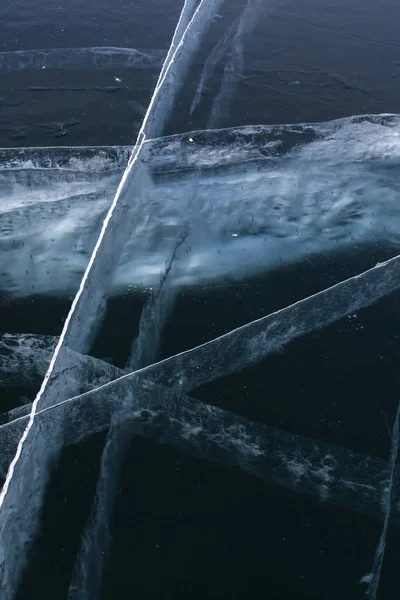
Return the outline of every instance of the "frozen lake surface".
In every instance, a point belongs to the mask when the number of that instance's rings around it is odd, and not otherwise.
[[[385,599],[398,595],[397,560],[400,539],[399,400],[400,151],[398,6],[394,3],[270,0],[203,0],[96,3],[19,0],[0,7],[3,26],[0,53],[0,485],[0,591],[2,600],[104,600],[134,596],[140,599],[265,597],[269,599]]]

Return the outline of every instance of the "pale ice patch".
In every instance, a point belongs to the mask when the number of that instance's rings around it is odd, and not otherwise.
[[[10,52],[0,52],[0,72],[8,73],[14,71],[52,69],[71,69],[75,70],[82,69],[88,70],[93,69],[124,69],[128,68],[139,69],[160,69],[166,55],[166,50],[160,49],[141,49],[110,47],[78,47],[74,48],[49,48],[43,49],[21,50]]]
[[[195,132],[151,141],[144,144],[140,161],[147,174],[142,196],[138,194],[131,229],[124,234],[120,253],[116,255],[110,292],[119,293],[128,287],[156,285],[183,229],[189,232],[186,249],[176,262],[173,279],[176,286],[193,285],[228,278],[240,280],[247,276],[313,256],[349,249],[358,244],[382,242],[396,249],[400,241],[400,188],[398,181],[400,170],[400,119],[393,115],[351,117],[317,125],[247,127],[227,130]],[[93,148],[91,156],[83,161],[79,157],[80,149],[64,150],[63,161],[58,161],[59,150],[46,149],[49,167],[46,171],[44,152],[36,159],[34,149],[21,158],[3,152],[0,156],[7,167],[0,175],[3,179],[2,221],[1,238],[2,288],[12,295],[26,295],[32,291],[51,293],[64,289],[67,294],[76,288],[110,202],[110,195],[128,149],[101,149],[97,160]],[[47,233],[56,228],[54,240],[49,245]],[[49,278],[46,271],[53,272],[57,264],[57,278]]]
[[[38,170],[43,169],[45,173],[49,173],[51,169],[77,172],[100,172],[118,169],[124,169],[132,151],[132,146],[86,146],[82,147],[76,146],[53,146],[49,147],[34,147],[0,148],[0,171],[22,170],[27,171],[34,169]]]
[[[104,216],[110,205],[123,168],[127,163],[130,149],[122,148],[66,148],[42,149],[3,149],[0,153],[0,258],[3,273],[1,291],[25,295],[47,291],[64,294],[74,290],[87,265],[88,255],[93,247]],[[7,272],[6,264],[14,264],[15,273]]]

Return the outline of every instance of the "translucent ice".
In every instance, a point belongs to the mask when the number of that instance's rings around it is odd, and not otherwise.
[[[99,317],[104,310],[109,281],[124,242],[132,233],[132,224],[139,211],[135,197],[145,194],[148,181],[147,174],[140,157],[141,149],[146,138],[160,135],[182,78],[204,30],[208,27],[219,4],[218,0],[201,0],[197,7],[194,0],[185,0],[173,39],[139,133],[138,139],[103,223],[88,264],[68,315],[40,390],[33,403],[27,424],[18,443],[15,455],[10,464],[0,496],[0,562],[2,597],[6,600],[12,597],[25,561],[25,553],[31,533],[35,531],[50,466],[59,452],[64,434],[63,422],[53,423],[51,444],[40,432],[40,426],[35,418],[38,410],[54,406],[63,394],[68,397],[71,389],[68,374],[72,365],[67,346],[74,350],[84,351],[88,347],[99,324]],[[27,512],[24,499],[28,496],[33,499]]]
[[[397,257],[370,270],[277,312],[242,327],[199,347],[125,375],[111,365],[80,355],[64,346],[60,350],[60,357],[48,381],[51,402],[39,409],[30,428],[34,441],[29,452],[20,453],[19,476],[33,473],[42,487],[47,469],[64,443],[71,443],[110,425],[114,428],[134,419],[129,426],[127,439],[134,432],[175,445],[189,452],[240,465],[260,476],[305,492],[318,494],[321,499],[358,507],[369,514],[379,514],[380,501],[387,483],[385,472],[379,460],[364,458],[351,452],[252,423],[183,395],[198,386],[241,369],[280,349],[297,337],[315,329],[323,327],[374,302],[397,288],[400,280],[400,258]],[[29,419],[29,415],[12,420],[0,427],[3,469],[7,467]],[[23,535],[12,529],[21,543],[26,543],[26,532],[35,523],[36,505],[32,504],[29,511],[21,506],[22,513],[15,507],[3,513],[2,527],[16,523],[27,523]],[[122,448],[117,439],[106,448],[104,473],[115,450],[119,456]],[[97,380],[101,386],[69,399],[64,397],[83,385],[87,390]],[[78,580],[85,582],[92,571],[85,570],[92,561],[81,561]],[[100,501],[112,497],[112,488],[103,494],[106,477],[100,479]],[[24,364],[26,357],[19,344],[20,364]],[[18,489],[25,479],[17,479]],[[15,521],[16,513],[21,519]]]
[[[395,481],[396,465],[399,447],[400,433],[399,427],[400,423],[400,402],[399,402],[393,427],[391,449],[389,459],[389,473],[387,483],[384,492],[384,507],[385,511],[383,529],[376,549],[373,566],[371,573],[363,577],[362,582],[368,584],[368,597],[372,600],[376,600],[379,585],[385,550],[387,533],[388,527],[393,505],[393,499],[395,491]]]
[[[134,372],[142,373],[145,378],[172,387],[176,387],[187,392],[214,380],[228,375],[260,361],[267,356],[281,350],[288,344],[300,336],[325,327],[344,317],[371,305],[399,288],[400,284],[400,255],[378,265],[371,269],[259,319],[242,326],[202,345]],[[17,373],[19,366],[23,369],[25,360],[31,361],[33,357],[28,343],[22,352],[18,352],[19,344],[13,350],[13,358],[9,366],[7,360],[4,367],[12,378]],[[123,377],[130,377],[129,373]]]
[[[138,374],[64,402],[56,406],[38,412],[36,422],[42,436],[47,440],[51,438],[53,425],[62,419],[64,426],[64,444],[74,444],[114,423],[124,426],[130,432],[180,449],[194,456],[221,463],[234,465],[267,481],[271,481],[302,493],[312,494],[324,501],[340,504],[382,520],[386,516],[381,504],[391,476],[384,460],[358,453],[318,440],[310,439],[258,423],[249,421],[230,412],[204,403],[181,392],[145,379]],[[25,416],[0,426],[0,445],[6,450],[2,463],[3,474],[6,460],[12,452],[29,417]],[[393,471],[393,493],[398,495],[400,488],[400,470],[396,466]],[[400,526],[400,506],[393,506],[391,517],[396,526]]]
[[[0,52],[0,72],[8,72],[24,70],[59,69],[113,69],[130,68],[139,69],[160,68],[165,58],[166,52],[160,49],[141,49],[110,47],[80,47],[76,48],[55,48],[24,50],[9,52]]]
[[[138,434],[208,459],[236,465],[262,478],[379,516],[384,503],[384,527],[371,576],[367,577],[373,599],[378,584],[389,517],[399,521],[398,506],[390,515],[391,493],[400,483],[397,467],[398,414],[394,431],[389,478],[383,461],[251,422],[186,396],[196,387],[249,366],[294,340],[373,303],[399,288],[400,260],[398,256],[367,271],[196,348],[155,364],[155,351],[176,290],[181,286],[227,277],[236,279],[310,256],[351,248],[354,243],[385,242],[397,254],[399,223],[399,116],[393,115],[365,116],[316,125],[257,127],[201,132],[161,138],[186,72],[223,0],[186,0],[135,146],[128,157],[125,149],[94,150],[90,162],[78,156],[67,158],[64,150],[47,150],[49,163],[43,163],[43,151],[1,152],[5,162],[0,170],[3,191],[1,241],[6,257],[1,277],[9,295],[27,295],[33,291],[78,291],[49,363],[39,394],[28,408],[8,415],[0,429],[1,458],[5,481],[0,494],[0,563],[2,599],[9,600],[13,597],[36,526],[50,468],[64,444],[74,443],[103,428],[111,428],[102,463],[93,523],[85,536],[72,591],[85,599],[96,589],[100,574],[91,572],[87,557],[97,534],[102,516],[108,517],[117,479],[109,480],[110,463],[120,462],[128,436]],[[108,297],[130,284],[151,285],[159,282],[167,264],[165,279],[144,310],[138,339],[134,345],[127,373],[86,355],[103,315]],[[0,70],[81,65],[99,60],[104,68],[130,60],[140,69],[156,65],[159,55],[94,48],[83,50],[0,54]],[[241,19],[210,58],[209,66],[232,45],[220,94],[215,105],[216,114],[229,99],[243,60],[241,37],[253,18],[254,0],[249,0]],[[38,352],[25,377],[29,382],[42,371],[51,354],[33,340],[25,354],[20,344],[7,368],[11,374],[26,363],[29,352]],[[181,239],[188,252],[179,252]]]
[[[69,600],[89,600],[98,593],[103,569],[110,546],[113,506],[119,485],[120,469],[132,438],[132,429],[128,424],[115,423],[112,418],[101,460],[100,469],[92,510],[84,532],[81,537],[81,545],[75,564],[74,573],[68,595]],[[185,236],[178,240],[159,285],[151,293],[141,315],[138,335],[133,345],[131,354],[127,367],[137,370],[153,364],[156,360],[162,333],[173,306],[176,292],[169,284],[169,279],[173,271],[176,254],[180,246],[185,240]]]
[[[249,275],[314,256],[350,249],[357,244],[385,243],[396,253],[399,239],[399,194],[398,182],[400,150],[399,139],[400,121],[398,116],[364,116],[315,125],[264,126],[201,132],[168,137],[145,143],[141,151],[140,172],[135,177],[135,201],[125,210],[126,232],[119,227],[120,250],[114,252],[108,293],[123,293],[128,286],[156,286],[182,230],[189,232],[188,245],[191,251],[181,253],[171,280],[176,286],[203,284],[225,278],[240,280]],[[1,287],[14,295],[26,295],[32,292],[70,293],[76,290],[109,206],[128,149],[105,148],[98,151],[91,150],[90,161],[84,157],[85,149],[66,149],[60,157],[60,149],[28,150],[18,155],[13,151],[0,153],[0,172],[3,228],[1,235]]]

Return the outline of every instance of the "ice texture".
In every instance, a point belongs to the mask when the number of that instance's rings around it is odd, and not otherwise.
[[[234,30],[233,35],[224,36],[222,46],[218,53],[229,48],[225,62],[223,74],[221,82],[220,90],[213,103],[207,126],[210,129],[223,126],[230,112],[231,104],[237,86],[242,76],[245,64],[243,43],[245,38],[250,35],[255,25],[262,17],[262,13],[266,6],[262,0],[246,0],[244,7],[240,15],[236,20],[233,25]],[[268,3],[266,8],[270,10],[273,3]],[[212,53],[210,57],[213,61]],[[202,77],[204,78],[204,71]]]
[[[97,498],[101,511],[93,513],[102,516],[107,506],[112,506],[113,486],[106,487],[106,475],[112,462],[115,471],[113,482],[117,482],[118,468],[113,458],[123,455],[126,440],[134,433],[174,445],[194,455],[238,465],[261,477],[297,490],[318,495],[320,499],[339,503],[379,517],[389,478],[384,461],[356,454],[348,450],[286,433],[242,418],[184,395],[200,385],[241,369],[282,348],[300,335],[325,326],[374,302],[398,288],[400,259],[396,257],[370,270],[263,318],[246,325],[199,347],[127,374],[109,364],[77,353],[64,346],[60,351],[62,371],[55,369],[48,383],[54,403],[37,411],[34,423],[35,443],[21,456],[26,469],[46,470],[63,444],[73,443],[111,425],[109,442],[106,447]],[[43,361],[50,356],[45,346],[54,347],[54,339],[29,336],[4,336],[3,340],[14,353],[8,369],[13,373],[29,361],[29,354],[36,356],[36,348],[46,354],[30,368],[43,371]],[[11,420],[0,427],[0,442],[2,449],[2,470],[6,470],[29,418],[25,415]],[[95,575],[89,567],[96,564],[89,552],[94,536],[84,537],[84,551],[77,569],[79,583],[96,583]],[[145,309],[143,315],[144,346],[154,338],[147,336],[147,323],[151,323],[152,312]],[[154,309],[168,280],[168,275],[148,303]],[[93,390],[64,399],[67,395],[83,386],[90,389],[92,381]],[[21,520],[34,521],[34,516],[23,506]]]
[[[77,556],[68,595],[68,600],[87,600],[98,595],[104,566],[111,542],[111,534],[113,507],[119,484],[121,466],[130,445],[133,433],[130,425],[117,423],[112,418],[101,460],[99,475],[92,510],[81,539],[80,549]],[[177,242],[157,289],[153,289],[142,311],[138,334],[132,347],[132,351],[126,366],[131,370],[138,370],[155,363],[163,331],[174,304],[176,292],[170,285],[170,279],[178,249],[185,240],[185,234]]]
[[[400,263],[399,256],[358,276],[352,278],[256,321],[252,322],[207,343],[162,361],[142,368],[131,373],[123,374],[119,369],[90,357],[79,356],[79,361],[75,359],[74,368],[77,369],[82,361],[82,377],[89,373],[88,365],[92,363],[95,381],[96,365],[103,370],[109,368],[115,375],[114,381],[109,371],[107,382],[98,388],[67,400],[67,404],[76,402],[80,405],[91,399],[93,394],[102,392],[118,398],[118,387],[122,381],[142,381],[152,382],[182,392],[189,393],[197,387],[240,370],[283,348],[299,336],[323,327],[375,302],[398,287]],[[306,465],[289,459],[287,462],[292,473],[300,477]],[[18,344],[12,365],[19,360],[21,365],[25,364],[26,357],[22,352],[22,357],[18,359],[20,344]],[[54,340],[50,339],[49,344],[54,347]],[[38,343],[43,345],[44,341],[39,338]]]
[[[178,387],[187,392],[214,380],[236,372],[260,361],[268,356],[284,349],[286,345],[299,337],[316,330],[321,329],[348,315],[352,315],[361,309],[369,306],[400,288],[400,255],[366,271],[259,319],[246,324],[206,343],[159,362],[134,371],[135,375],[140,372],[147,379],[172,387]],[[30,361],[33,357],[30,353],[29,345],[23,349],[22,357],[13,347],[14,355],[9,368],[12,377],[18,367],[13,366],[15,362],[23,366],[26,353]],[[123,377],[131,377],[130,372]],[[108,385],[115,385],[111,380]]]
[[[21,386],[32,387],[42,380],[47,370],[59,338],[53,336],[33,334],[0,334],[0,386],[6,387]],[[93,389],[122,375],[123,371],[105,361],[97,359],[87,355],[80,355],[66,347],[65,353],[72,365],[69,369],[65,366],[68,381],[67,382],[68,389]]]
[[[0,52],[0,72],[8,73],[13,71],[51,69],[83,69],[88,70],[92,68],[97,69],[123,69],[127,68],[140,69],[160,69],[167,52],[161,49],[141,49],[110,47],[79,47],[77,48],[54,48],[23,50],[11,52]]]
[[[387,533],[392,510],[395,484],[394,480],[396,469],[396,463],[398,454],[400,434],[399,426],[400,424],[400,402],[399,402],[393,427],[392,436],[391,447],[389,459],[389,477],[384,492],[385,495],[383,501],[385,511],[384,516],[384,521],[382,530],[375,553],[373,567],[371,573],[363,577],[362,582],[368,583],[367,595],[372,600],[376,600],[379,585],[385,550]]]
[[[34,402],[4,415],[0,426],[1,470],[5,480],[0,495],[0,587],[3,600],[12,600],[36,529],[50,469],[64,445],[76,443],[102,429],[108,429],[94,505],[78,554],[69,599],[85,600],[97,595],[107,543],[101,537],[103,525],[109,523],[121,463],[132,435],[141,435],[211,461],[234,465],[261,478],[382,519],[384,524],[371,573],[364,578],[371,598],[376,600],[389,520],[399,525],[400,504],[391,502],[400,485],[400,473],[396,465],[399,437],[399,409],[396,416],[389,462],[248,420],[189,396],[196,387],[241,370],[280,350],[299,337],[322,328],[378,301],[398,289],[400,279],[399,234],[399,117],[395,115],[367,115],[314,125],[256,126],[162,137],[188,70],[209,27],[217,17],[224,0],[185,0],[168,53],[106,48],[36,50],[0,54],[0,71],[46,68],[162,68],[134,148],[1,150],[1,249],[8,256],[0,278],[8,295],[25,296],[34,293],[77,292],[59,338],[4,335],[0,346],[9,358],[2,370],[11,386],[23,370],[20,380],[34,386],[39,376],[45,376]],[[156,363],[157,348],[180,287],[227,278],[236,279],[311,257],[380,241],[391,247],[394,257],[368,270],[197,347]],[[130,285],[155,287],[142,313],[138,336],[125,370],[87,355],[111,295]],[[242,38],[252,32],[260,0],[247,0],[241,13],[208,57],[191,107],[196,111],[205,83],[219,61],[225,61],[221,88],[212,107],[209,127],[223,120],[244,66]]]
[[[211,285],[220,281],[242,281],[245,277],[318,256],[348,251],[362,244],[385,244],[396,256],[399,242],[399,117],[395,115],[367,115],[319,124],[246,127],[226,130],[193,132],[145,142],[135,167],[134,183],[131,176],[120,199],[124,226],[117,215],[118,240],[108,254],[107,294],[123,294],[129,286],[142,287],[157,285],[176,243],[183,233],[188,233],[187,244],[176,258],[171,284],[176,286]],[[12,296],[25,296],[31,293],[75,293],[78,287],[131,149],[123,148],[80,149],[49,149],[0,152],[1,214],[0,259],[3,255],[0,286]]]
[[[69,377],[73,364],[73,357],[68,354],[68,350],[83,352],[89,347],[105,307],[106,295],[110,277],[121,248],[121,242],[132,233],[132,221],[138,213],[136,198],[145,195],[148,176],[139,156],[145,139],[160,136],[177,90],[204,31],[212,20],[220,3],[218,0],[201,0],[197,6],[195,0],[185,0],[171,44],[139,133],[138,139],[103,223],[85,272],[65,323],[41,387],[33,403],[27,424],[18,443],[15,455],[10,464],[0,496],[0,564],[2,596],[5,600],[12,599],[26,560],[25,553],[33,533],[36,529],[50,466],[56,459],[62,446],[65,430],[62,422],[53,423],[52,440],[45,439],[35,418],[38,410],[51,407],[58,403],[61,395],[68,398],[75,384]],[[27,511],[24,500],[28,495],[32,500]]]
[[[0,241],[2,270],[1,289],[4,294],[20,296],[42,293],[64,294],[76,291],[99,233],[103,218],[110,205],[120,178],[129,158],[130,148],[56,148],[50,149],[12,149],[0,151],[0,220],[1,226]],[[15,265],[11,270],[7,265]]]
[[[202,402],[175,389],[144,379],[139,372],[131,377],[121,379],[110,386],[105,386],[38,412],[37,421],[42,437],[51,438],[53,426],[61,420],[64,424],[64,444],[77,443],[113,424],[126,426],[130,432],[178,448],[191,455],[213,462],[234,465],[267,481],[271,481],[299,492],[317,496],[320,500],[340,504],[382,520],[385,518],[385,502],[388,483],[392,478],[394,495],[400,492],[400,472],[398,467],[391,471],[386,461],[318,440],[311,439],[239,417],[233,413]],[[7,457],[11,454],[29,417],[24,416],[0,426],[0,444],[7,451],[1,466],[3,474]],[[390,519],[396,526],[400,526],[400,507],[395,505]]]

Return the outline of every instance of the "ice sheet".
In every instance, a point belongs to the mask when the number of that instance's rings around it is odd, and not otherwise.
[[[58,340],[58,338],[46,335],[30,334],[0,334],[0,386],[8,387],[19,386],[34,386],[43,379],[46,372]],[[122,370],[107,362],[85,355],[79,355],[66,347],[66,351],[71,358],[72,366],[68,373],[68,387],[75,389],[82,386],[86,389],[93,389],[122,375]]]
[[[127,212],[125,230],[119,229],[120,248],[113,252],[112,275],[108,292],[114,294],[125,293],[128,289],[156,285],[183,230],[189,233],[186,247],[176,258],[172,280],[177,287],[229,281],[242,281],[245,277],[316,256],[350,250],[360,244],[385,243],[396,255],[399,242],[399,141],[400,121],[398,116],[366,116],[319,124],[253,127],[193,133],[160,139],[143,145],[134,201]],[[110,202],[110,195],[121,167],[128,152],[127,148],[102,148],[97,155],[92,148],[90,161],[78,156],[84,149],[65,150],[61,158],[59,149],[28,150],[20,156],[5,151],[0,155],[5,171],[0,173],[3,182],[2,227],[0,259],[2,263],[1,288],[14,296],[24,296],[34,290],[38,293],[70,293],[76,290]]]
[[[161,70],[160,77],[145,115],[138,139],[104,222],[62,332],[40,390],[33,403],[29,418],[8,471],[0,496],[1,521],[0,526],[0,567],[2,575],[2,594],[5,600],[12,597],[25,561],[24,549],[31,533],[35,531],[50,466],[58,454],[64,431],[64,424],[60,422],[53,424],[51,445],[40,434],[35,417],[38,410],[55,405],[63,393],[69,396],[70,384],[69,372],[73,362],[68,354],[68,348],[81,351],[88,348],[105,306],[105,300],[110,276],[120,249],[120,243],[127,235],[132,233],[132,220],[138,212],[135,199],[146,194],[147,183],[146,170],[140,161],[140,154],[145,138],[160,135],[177,87],[182,83],[182,78],[204,30],[212,19],[220,2],[201,0],[197,7],[193,0],[185,1],[167,57]],[[28,495],[33,499],[29,513],[22,511],[23,499]],[[31,449],[41,459],[33,466]],[[16,512],[20,517],[15,519]]]
[[[234,330],[202,345],[133,372],[136,377],[140,373],[144,378],[170,387],[176,387],[187,392],[214,380],[228,375],[258,362],[267,356],[280,351],[293,340],[312,331],[323,328],[340,319],[373,304],[400,287],[400,255],[367,271],[302,300]],[[21,358],[15,351],[14,358],[17,364],[25,360],[24,353]],[[106,387],[116,385],[111,380]],[[30,359],[29,347],[25,351]],[[128,373],[124,378],[134,376]]]
[[[123,169],[127,163],[130,149],[121,148],[102,148],[6,149],[0,151],[0,232],[1,263],[3,275],[0,286],[3,294],[25,296],[34,293],[48,292],[64,294],[75,290],[87,265],[88,255],[94,247],[104,216],[110,205]],[[11,271],[7,269],[7,264],[15,265]]]
[[[101,547],[95,540],[101,518],[107,519],[118,479],[108,480],[112,464],[121,462],[125,446],[133,432],[208,459],[237,465],[263,478],[382,517],[380,506],[385,505],[384,527],[370,588],[376,590],[392,500],[386,489],[399,486],[393,447],[389,468],[380,460],[257,424],[185,396],[185,392],[256,362],[300,336],[327,325],[376,301],[399,287],[399,257],[196,348],[154,365],[155,352],[175,294],[180,287],[227,278],[236,279],[320,254],[352,249],[357,244],[383,242],[398,254],[399,232],[398,143],[399,117],[395,115],[366,116],[317,125],[241,128],[236,130],[197,132],[160,139],[187,71],[223,0],[186,0],[175,33],[134,149],[114,196],[107,195],[121,175],[106,157],[95,158],[90,165],[50,158],[49,165],[42,165],[43,156],[28,164],[25,157],[6,158],[8,165],[0,171],[5,191],[2,213],[2,242],[6,258],[3,279],[7,293],[18,297],[34,292],[70,292],[79,287],[39,393],[26,416],[11,415],[0,431],[6,480],[0,495],[0,566],[4,600],[12,599],[38,519],[49,471],[65,443],[73,443],[111,425],[103,458],[93,524],[86,533],[71,593],[85,599],[95,592],[99,577],[90,570]],[[104,314],[107,297],[131,287],[153,286],[162,281],[143,312],[140,331],[128,365],[130,374],[86,355]],[[150,56],[92,49],[69,51],[3,56],[3,70],[70,65],[81,66],[88,58],[101,63],[132,59],[140,66],[153,64]],[[243,65],[242,34],[253,25],[255,0],[250,0],[230,35],[213,52],[207,68],[226,53],[225,43],[232,43],[220,92],[214,104],[212,119],[219,117],[228,106]],[[41,346],[33,364],[28,364],[28,381],[49,357]],[[206,69],[197,96],[201,93],[208,73]],[[19,354],[25,364],[28,356],[19,349]]]
[[[399,403],[393,427],[392,436],[391,449],[389,459],[389,475],[387,484],[385,490],[384,506],[385,510],[384,522],[382,532],[376,549],[372,571],[371,573],[364,577],[361,581],[368,584],[367,596],[372,600],[375,600],[377,596],[385,551],[388,527],[391,515],[394,495],[394,479],[399,446],[399,441],[400,433],[399,429],[400,409],[400,403]]]
[[[244,419],[232,413],[201,402],[174,389],[144,379],[138,375],[120,380],[111,388],[101,388],[88,395],[65,401],[59,405],[38,412],[36,425],[41,436],[52,444],[52,428],[61,419],[65,425],[64,444],[76,443],[105,428],[111,423],[125,425],[130,432],[176,447],[194,456],[221,463],[235,465],[267,481],[271,481],[300,492],[316,495],[320,500],[340,504],[384,520],[386,488],[390,475],[387,463],[381,459],[354,452],[334,445],[292,434]],[[2,459],[2,475],[7,467],[6,463],[29,417],[24,416],[0,427],[0,443],[7,453]],[[400,489],[400,471],[396,466],[393,477],[394,493],[398,496]],[[393,508],[392,520],[397,526],[400,522],[400,507],[397,502]],[[36,460],[36,449],[32,461]]]
[[[273,7],[276,2],[270,2],[266,5],[262,0],[247,0],[240,15],[233,24],[234,33],[227,38],[223,37],[223,47],[227,55],[225,63],[219,91],[213,102],[207,124],[207,129],[220,127],[227,123],[230,114],[232,101],[237,87],[242,77],[245,64],[244,51],[244,41],[249,38],[255,26]],[[212,54],[209,56],[214,66],[216,62]],[[203,69],[202,79],[204,79],[206,74]],[[195,94],[198,98],[198,89]],[[193,112],[193,103],[190,111]]]
[[[90,408],[89,428],[83,436],[112,424],[109,456],[106,451],[104,464],[106,476],[111,458],[121,454],[125,446],[119,435],[128,442],[133,432],[144,434],[140,428],[138,414],[145,417],[147,436],[177,444],[174,439],[200,439],[199,418],[203,427],[206,414],[212,414],[217,430],[240,431],[240,439],[227,442],[223,434],[221,444],[244,446],[251,456],[259,451],[252,441],[251,429],[265,426],[249,423],[250,431],[242,435],[241,426],[226,426],[225,411],[204,405],[193,399],[187,399],[183,433],[179,436],[158,429],[158,413],[145,403],[142,390],[150,386],[151,403],[160,401],[160,392],[155,393],[154,385],[166,386],[168,399],[179,394],[179,401],[166,402],[163,408],[163,415],[174,424],[181,422],[175,413],[184,409],[182,391],[188,391],[206,382],[233,372],[283,347],[298,336],[328,324],[373,302],[398,287],[400,259],[398,257],[360,275],[255,322],[251,323],[200,347],[121,377],[119,369],[95,359],[79,355],[64,346],[47,386],[53,402],[68,413],[55,413],[49,428],[36,419],[31,429],[35,440],[30,452],[23,454],[22,472],[33,472],[29,462],[34,460],[37,481],[43,482],[50,463],[56,456],[63,444],[79,438],[80,428],[84,427],[84,412],[97,398],[101,398],[100,423],[96,425],[96,410]],[[269,439],[282,439],[282,443],[275,448],[287,471],[290,485],[296,480],[296,489],[307,491],[309,477],[318,479],[319,484],[313,487],[322,499],[331,499],[331,485],[339,477],[341,491],[335,501],[341,502],[342,488],[364,492],[364,484],[367,495],[374,489],[374,503],[381,492],[381,484],[371,488],[371,473],[367,473],[367,483],[360,483],[360,474],[349,473],[333,476],[336,458],[332,462],[330,458],[338,452],[350,453],[345,449],[332,452],[330,447],[323,450],[324,456],[316,461],[308,455],[315,443],[310,441],[307,453],[293,452],[295,436],[267,428],[262,430]],[[3,467],[7,467],[29,416],[16,419],[0,427],[0,438],[4,444]],[[127,432],[119,428],[120,414],[127,402],[135,402],[134,425]],[[83,385],[87,386],[102,378],[106,383],[100,387],[63,403],[66,396]],[[77,571],[83,582],[91,582],[88,555],[85,551],[83,561],[78,562],[78,566],[88,570]],[[34,524],[35,505],[31,505],[32,514],[24,513],[21,523]],[[112,488],[107,487],[108,494],[99,493],[103,515],[104,500],[112,497]],[[100,479],[100,492],[104,492],[106,477]],[[70,438],[69,419],[73,419],[73,438]],[[200,417],[190,417],[190,411],[200,411]],[[85,545],[87,551],[93,541],[89,535]],[[207,446],[216,436],[206,434]],[[77,406],[78,415],[69,410],[69,406]],[[284,476],[274,480],[286,485]],[[44,408],[43,416],[54,414]],[[356,504],[363,505],[364,501],[357,497]],[[264,467],[256,467],[255,472],[263,472]],[[22,352],[22,362],[27,360],[26,353]],[[51,431],[51,440],[46,434],[46,430]],[[350,465],[355,464],[351,453]],[[303,446],[307,443],[298,436]],[[136,386],[133,396],[131,386]],[[381,463],[377,472],[382,473]],[[16,514],[14,508],[9,516]],[[90,532],[97,531],[95,526]],[[62,423],[61,429],[56,426]]]
[[[92,68],[99,69],[123,69],[127,68],[142,69],[160,69],[165,58],[166,51],[159,49],[141,49],[110,47],[83,47],[81,48],[54,48],[23,50],[11,52],[0,52],[0,72],[8,73],[13,71],[51,69],[88,69]]]
[[[399,287],[400,257],[396,257],[384,263],[380,264],[367,271],[264,317],[240,327],[207,343],[145,368],[141,372],[146,379],[153,379],[151,374],[154,368],[156,375],[156,381],[169,386],[178,386],[186,392],[215,379],[228,375],[257,362],[268,355],[282,350],[288,343],[305,334],[317,329],[325,327],[339,319],[374,303]]]
[[[81,537],[80,549],[77,555],[67,600],[88,600],[98,595],[104,567],[111,543],[111,526],[114,504],[120,481],[120,471],[131,442],[133,433],[129,425],[117,423],[112,417],[100,463],[100,471],[96,488],[95,497],[89,518]],[[139,326],[138,334],[133,344],[127,366],[128,370],[137,370],[155,363],[165,325],[172,311],[176,296],[176,290],[170,286],[170,278],[173,271],[175,255],[187,237],[183,236],[177,242],[168,264],[158,286],[151,293],[142,311]]]

